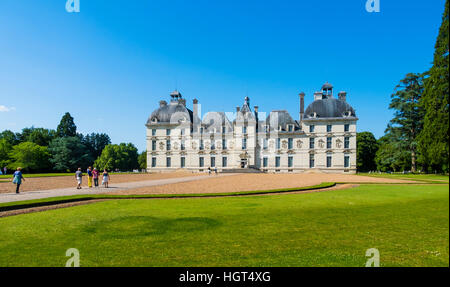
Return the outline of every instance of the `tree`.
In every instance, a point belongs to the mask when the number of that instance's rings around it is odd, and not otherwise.
[[[33,127],[29,128],[24,128],[18,139],[22,142],[32,142],[37,144],[41,146],[48,146],[51,141],[56,137],[56,132],[53,130],[51,130],[43,128],[35,128]]]
[[[122,143],[118,145],[107,145],[104,149],[101,155],[95,162],[95,166],[101,170],[103,169],[112,170],[117,169],[123,171],[130,171],[139,168],[138,159],[138,151],[136,147],[130,143],[126,144]]]
[[[0,134],[0,139],[4,139],[11,145],[15,145],[19,143],[19,140],[17,134],[9,130],[5,130],[1,133]]]
[[[410,170],[411,166],[411,156],[407,148],[407,144],[405,142],[399,141],[389,133],[379,139],[377,143],[378,147],[375,158],[375,162],[377,166],[377,170],[385,172],[390,171],[399,171]]]
[[[111,143],[110,137],[106,134],[102,133],[103,134],[93,133],[92,134],[84,136],[82,140],[82,141],[86,146],[89,151],[91,156],[93,159],[97,159],[101,154],[104,148]]]
[[[8,166],[12,169],[17,169],[15,168],[20,167],[30,172],[45,171],[49,169],[49,153],[47,147],[40,146],[34,143],[28,142],[23,142],[13,147],[9,155],[11,161]]]
[[[362,132],[357,134],[357,167],[358,171],[374,171],[377,167],[375,162],[375,158],[378,147],[377,140],[371,132]]]
[[[417,145],[417,137],[422,129],[423,123],[423,117],[424,113],[419,104],[419,102],[423,93],[423,80],[421,75],[412,73],[409,73],[401,80],[399,85],[396,86],[395,93],[391,95],[391,102],[389,108],[395,110],[394,117],[389,123],[386,132],[389,133],[398,141],[404,142],[408,151],[409,151],[411,160],[411,171],[416,173]]]
[[[74,118],[67,112],[62,118],[57,128],[56,135],[59,137],[73,137],[77,136],[77,131],[76,133],[77,128],[74,122]]]
[[[3,138],[4,139],[0,139],[0,168],[2,168],[8,165],[10,161],[9,153],[10,153],[12,149],[12,145],[9,142],[9,141]]]
[[[50,161],[53,165],[53,169],[59,171],[75,171],[79,167],[86,168],[91,164],[93,160],[90,156],[88,151],[86,147],[82,142],[79,137],[75,136],[73,137],[56,138],[52,141],[49,146],[49,150],[52,157],[51,157]]]
[[[445,4],[445,9],[438,37],[435,46],[435,50],[433,64],[432,68],[426,73],[427,77],[424,81],[424,93],[420,103],[425,112],[423,129],[419,135],[418,140],[418,149],[420,153],[420,160],[428,171],[435,171],[433,170],[449,172],[449,89],[449,1],[447,0]]]
[[[138,158],[139,167],[142,171],[142,169],[147,169],[147,151],[145,151],[141,153]]]

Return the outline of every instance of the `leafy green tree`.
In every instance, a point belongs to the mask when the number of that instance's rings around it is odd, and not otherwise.
[[[52,157],[51,157],[50,161],[53,165],[53,169],[59,171],[75,171],[79,167],[86,168],[91,165],[93,160],[90,156],[86,146],[82,142],[78,136],[71,137],[57,138],[52,141],[49,146],[49,151]]]
[[[419,104],[421,98],[423,93],[423,79],[421,75],[412,73],[408,73],[405,78],[401,80],[399,85],[396,86],[395,93],[391,95],[391,102],[389,108],[395,110],[394,117],[389,123],[386,132],[391,133],[395,140],[405,143],[406,147],[410,154],[411,162],[411,171],[416,173],[417,149],[417,137],[423,126],[423,117],[424,113]]]
[[[0,134],[0,139],[4,139],[11,145],[15,145],[19,143],[18,135],[15,133],[9,130],[5,130],[1,133]]]
[[[21,167],[25,170],[32,172],[38,172],[47,171],[50,165],[49,160],[49,153],[47,147],[40,146],[34,143],[28,142],[23,142],[13,147],[9,155],[11,161],[8,166],[12,169],[16,169],[17,167]]]
[[[357,167],[358,171],[374,171],[378,168],[375,162],[375,158],[378,147],[377,140],[371,132],[362,132],[357,134]]]
[[[37,144],[41,146],[48,146],[51,141],[56,137],[56,132],[53,130],[51,130],[43,128],[36,128],[33,127],[29,128],[24,128],[21,133],[19,137],[21,142],[32,142]]]
[[[147,151],[145,151],[141,153],[138,158],[139,168],[142,169],[147,169]]]
[[[56,135],[59,137],[73,137],[77,136],[77,128],[74,122],[74,118],[67,112],[62,118],[59,125],[58,126],[56,131]]]
[[[396,172],[401,171],[410,170],[411,166],[411,157],[410,153],[407,148],[407,143],[398,140],[389,133],[378,140],[378,149],[375,158],[375,162],[377,166],[377,170],[385,172],[390,171]]]
[[[108,145],[104,148],[102,153],[100,157],[95,161],[95,166],[101,170],[106,168],[107,170],[111,170],[130,171],[139,168],[138,157],[138,151],[136,147],[130,143],[126,144],[122,143],[118,145],[112,144]]]
[[[435,50],[433,64],[432,68],[426,73],[427,77],[424,81],[424,93],[420,103],[425,111],[423,129],[418,138],[418,149],[420,153],[420,161],[428,171],[438,171],[449,172],[449,72],[449,1],[447,0],[445,4],[445,9],[438,37],[435,46]]]
[[[9,153],[10,153],[12,149],[12,145],[9,142],[9,141],[3,138],[4,139],[0,139],[0,168],[2,168],[8,165],[10,161]]]
[[[99,134],[97,133],[93,133],[87,135],[83,137],[82,141],[86,146],[89,151],[91,156],[93,159],[97,159],[101,154],[104,148],[111,143],[110,137],[107,134],[103,133]]]

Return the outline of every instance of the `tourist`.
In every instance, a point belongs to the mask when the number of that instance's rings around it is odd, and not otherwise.
[[[218,174],[217,167],[214,168],[215,175],[217,175]]]
[[[99,186],[99,173],[97,169],[95,167],[94,170],[92,172],[94,184],[94,185],[97,189]]]
[[[88,181],[88,187],[91,188],[92,188],[92,180],[93,178],[92,167],[88,167],[87,171]]]
[[[208,175],[211,175],[211,167],[208,167]]]
[[[105,188],[108,188],[109,186],[109,184],[108,186],[110,178],[109,174],[106,169],[104,169],[103,176],[102,184],[103,184]]]
[[[78,186],[77,184],[77,189],[82,189],[81,185],[82,183],[82,177],[83,175],[81,169],[82,168],[78,168],[78,169],[75,174],[75,175],[77,182]]]
[[[16,172],[13,175],[13,179],[12,181],[15,185],[16,183],[16,194],[19,194],[20,184],[21,186],[22,180],[25,181],[25,179],[21,171],[21,167],[18,167]]]
[[[3,173],[5,176],[7,173],[7,168],[6,165],[3,169],[4,172]]]

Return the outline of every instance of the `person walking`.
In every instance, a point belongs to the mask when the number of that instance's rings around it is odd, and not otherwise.
[[[94,184],[94,185],[97,189],[99,186],[99,173],[97,169],[95,167],[94,170],[92,172]]]
[[[88,181],[88,188],[92,188],[92,182],[93,178],[92,167],[88,167],[87,171]]]
[[[208,167],[208,175],[211,175],[211,167]]]
[[[214,168],[215,175],[217,175],[218,174],[217,167]]]
[[[103,177],[102,183],[106,189],[107,187],[108,189],[109,185],[110,176],[106,169],[105,168],[104,171],[102,175]]]
[[[77,189],[82,189],[81,185],[82,183],[82,178],[83,174],[80,167],[79,169],[78,167],[78,169],[75,174],[75,175],[77,182],[78,186],[77,184]]]
[[[21,167],[18,167],[16,171],[13,175],[13,179],[12,181],[15,185],[16,183],[16,194],[19,194],[20,184],[21,186],[22,180],[25,181],[25,179],[21,171]]]
[[[7,167],[5,166],[3,170],[5,172],[2,174],[6,175],[7,173]]]

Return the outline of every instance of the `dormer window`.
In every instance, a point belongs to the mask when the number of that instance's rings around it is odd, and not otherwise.
[[[288,131],[291,132],[293,131],[293,125],[288,125]]]

